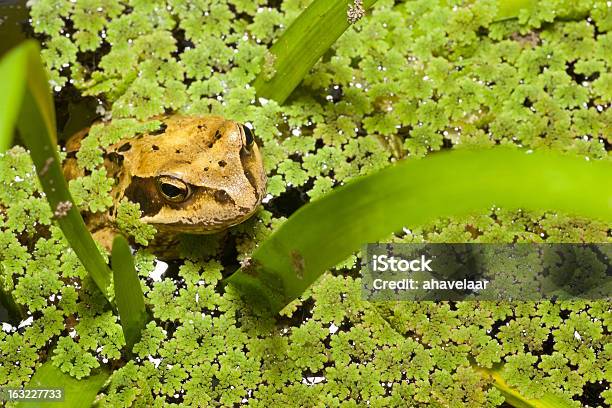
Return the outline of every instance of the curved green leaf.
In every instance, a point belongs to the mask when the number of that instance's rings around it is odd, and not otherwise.
[[[515,149],[500,147],[483,151],[464,150],[432,154],[423,160],[406,160],[369,176],[358,179],[303,207],[294,214],[254,251],[251,261],[226,280],[240,289],[251,302],[271,311],[276,312],[297,297],[325,271],[345,259],[364,244],[382,239],[405,226],[416,226],[440,217],[461,216],[495,206],[510,208],[545,209],[612,221],[612,190],[607,187],[612,176],[612,161],[589,162],[584,159],[546,152],[529,153]]]
[[[57,150],[57,143],[54,107],[44,67],[40,58],[40,49],[34,41],[28,41],[13,49],[0,63],[0,73],[2,77],[0,88],[0,101],[4,111],[0,115],[0,149],[8,147],[16,125],[30,153],[45,195],[67,240],[97,285],[108,298],[107,289],[110,283],[110,271],[85,225],[73,201],[62,173],[61,164]]]
[[[314,0],[297,18],[287,29],[275,43],[269,51],[269,57],[262,70],[253,83],[258,96],[274,100],[282,104],[319,59],[350,25],[347,15],[350,6],[355,6],[353,2],[345,0]],[[377,0],[364,0],[362,6],[364,11],[370,8]]]

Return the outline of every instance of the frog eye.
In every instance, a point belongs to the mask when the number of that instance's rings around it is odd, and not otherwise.
[[[248,126],[242,125],[243,132],[245,137],[245,145],[247,146],[251,146],[254,142],[254,137],[252,131]]]
[[[179,179],[173,177],[167,176],[160,176],[157,180],[157,188],[159,192],[163,197],[165,199],[171,202],[177,203],[185,201],[190,195],[191,191],[188,185]]]

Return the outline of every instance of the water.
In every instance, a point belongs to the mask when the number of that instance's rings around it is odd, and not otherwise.
[[[0,57],[13,47],[27,38],[26,30],[30,30],[28,23],[29,15],[25,0],[0,0]]]

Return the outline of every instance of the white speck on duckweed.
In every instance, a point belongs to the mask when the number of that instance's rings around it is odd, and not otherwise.
[[[168,264],[165,262],[160,260],[156,260],[155,262],[155,266],[154,270],[150,272],[149,277],[150,278],[155,282],[159,282],[162,280],[161,277],[168,268]]]

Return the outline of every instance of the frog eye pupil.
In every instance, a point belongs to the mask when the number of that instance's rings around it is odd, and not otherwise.
[[[158,189],[161,194],[166,200],[174,202],[181,202],[187,199],[189,195],[189,190],[188,186],[181,181],[172,177],[162,176],[158,181]]]
[[[243,132],[244,130],[246,144],[249,146],[253,144],[254,140],[254,137],[252,131],[249,127],[245,126],[243,126]]]
[[[166,183],[162,183],[161,188],[162,191],[167,197],[172,198],[176,198],[183,194],[183,191],[179,188],[171,184]]]

